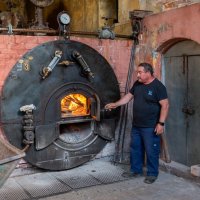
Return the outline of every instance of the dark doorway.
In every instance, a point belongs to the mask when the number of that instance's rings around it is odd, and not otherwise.
[[[164,56],[164,62],[163,75],[168,92],[170,103],[170,108],[169,115],[166,126],[166,132],[169,148],[170,153],[172,160],[189,166],[200,163],[200,147],[199,143],[200,139],[200,94],[199,90],[200,84],[200,45],[196,42],[187,40],[187,41],[180,42],[178,43],[168,50]]]

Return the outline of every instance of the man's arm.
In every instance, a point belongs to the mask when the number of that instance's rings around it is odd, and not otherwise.
[[[157,135],[162,134],[164,130],[164,126],[161,124],[162,123],[164,123],[167,117],[169,108],[169,103],[168,99],[166,99],[159,101],[159,102],[161,106],[161,110],[160,113],[159,122],[162,122],[159,124],[159,123],[156,125],[155,131]]]
[[[124,105],[128,103],[133,97],[133,96],[130,92],[124,96],[119,100],[113,103],[108,103],[110,104],[105,105],[105,109],[114,109],[122,105]]]

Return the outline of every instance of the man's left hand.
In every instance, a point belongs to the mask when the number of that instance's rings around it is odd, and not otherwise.
[[[164,131],[164,126],[163,126],[159,124],[157,124],[155,130],[156,135],[159,135],[163,133]]]

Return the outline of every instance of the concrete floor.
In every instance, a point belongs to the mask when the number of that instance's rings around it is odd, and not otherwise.
[[[39,200],[70,200],[74,199],[79,200],[200,200],[200,187],[196,185],[181,178],[179,178],[173,175],[168,174],[164,172],[161,172],[159,178],[155,183],[150,185],[143,183],[143,177],[138,178],[134,178],[127,180],[119,182],[106,185],[102,185],[81,189],[60,195],[55,196],[46,198],[42,198]]]
[[[32,199],[43,200],[70,200],[74,199],[79,200],[109,200],[107,199],[116,200],[170,200],[200,200],[200,186],[196,183],[187,180],[163,171],[161,171],[158,180],[154,183],[149,185],[143,182],[144,177],[125,179],[121,175],[124,171],[129,169],[129,165],[115,165],[108,160],[102,159],[96,159],[79,167],[70,170],[55,172],[30,171],[25,174],[27,175],[19,175],[16,169],[8,179],[0,190],[0,200],[28,200]]]

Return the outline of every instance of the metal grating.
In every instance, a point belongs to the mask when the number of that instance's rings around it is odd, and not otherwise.
[[[100,159],[98,160],[96,159],[79,167],[64,171],[55,172],[45,172],[41,173],[24,175],[25,176],[10,177],[0,190],[0,200],[28,200],[35,199],[48,196],[57,195],[61,193],[65,193],[75,189],[82,188],[107,183],[118,182],[116,181],[126,180],[120,175],[123,173],[123,169],[119,166],[113,165],[111,162]]]
[[[88,174],[92,176],[96,179],[100,181],[102,183],[110,183],[118,181],[125,180],[125,178],[121,176],[124,171],[121,168],[121,167],[114,165],[109,162],[104,161],[100,160],[96,160],[92,162],[91,161],[90,165],[84,166],[82,166],[82,172],[84,171]]]
[[[82,171],[83,172],[78,172],[74,170],[74,173],[70,173],[66,172],[62,173],[56,173],[52,174],[54,176],[58,179],[62,181],[68,185],[72,188],[74,189],[86,187],[91,186],[97,185],[101,184],[101,182],[97,180],[93,177],[87,174]]]
[[[94,177],[98,180],[102,182],[103,183],[110,183],[119,181],[124,180],[126,179],[121,176],[122,172],[118,171],[106,171],[104,172],[95,172],[91,174]]]
[[[23,188],[21,188],[19,184],[18,185],[14,178],[9,178],[5,183],[1,189],[0,190],[0,200],[22,200],[29,199],[29,196],[24,192]]]
[[[15,178],[19,185],[20,185],[33,197],[41,197],[50,195],[57,194],[70,191],[71,189],[71,188],[58,181],[58,180],[53,177],[48,173],[41,173],[37,174],[20,177],[17,177]]]

